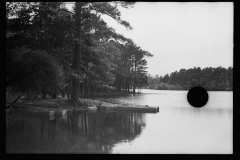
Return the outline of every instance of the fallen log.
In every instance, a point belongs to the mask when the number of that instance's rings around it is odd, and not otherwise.
[[[24,93],[21,94],[21,95],[16,98],[16,99],[6,106],[7,109],[11,107],[18,99],[24,95]]]

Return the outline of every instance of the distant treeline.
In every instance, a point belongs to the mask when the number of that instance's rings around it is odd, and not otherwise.
[[[230,67],[227,69],[220,66],[220,67],[215,68],[209,67],[201,69],[200,67],[196,67],[188,69],[183,69],[179,70],[179,72],[176,71],[171,73],[170,75],[168,74],[162,77],[162,76],[155,75],[154,77],[150,75],[148,75],[148,87],[149,89],[162,90],[187,90],[194,86],[200,86],[205,88],[206,90],[211,91],[232,91],[233,67]]]

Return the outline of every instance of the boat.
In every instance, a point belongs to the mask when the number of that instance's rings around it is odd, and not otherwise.
[[[101,105],[102,106],[97,106],[98,110],[103,111],[110,111],[108,110],[116,111],[120,111],[133,112],[148,113],[155,113],[159,112],[159,106],[155,106],[141,105],[128,105],[124,104],[126,105],[111,106],[107,106]]]
[[[155,113],[159,112],[159,106],[155,106],[141,105],[136,105],[126,106],[120,105],[122,106],[117,106],[117,110],[120,111],[129,111],[134,112],[149,113]]]

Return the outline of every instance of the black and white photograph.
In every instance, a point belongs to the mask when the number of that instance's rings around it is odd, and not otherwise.
[[[6,2],[6,154],[13,154],[158,154],[216,154],[220,155],[233,154],[233,92],[234,2],[138,2],[110,1],[108,2]]]

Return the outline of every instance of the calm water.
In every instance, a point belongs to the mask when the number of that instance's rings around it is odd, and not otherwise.
[[[186,100],[187,91],[169,91],[141,90],[145,94],[116,98],[120,101],[135,104],[158,106],[160,107],[160,112],[156,114],[132,113],[108,112],[93,112],[81,113],[73,117],[57,118],[51,119],[48,117],[29,117],[15,116],[7,117],[6,130],[6,152],[9,153],[121,153],[131,153],[135,154],[154,153],[160,154],[193,153],[228,154],[233,152],[233,92],[209,92],[209,100],[205,107],[199,108],[194,108],[190,106]]]

